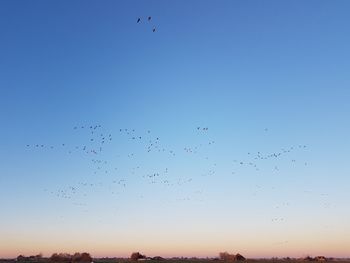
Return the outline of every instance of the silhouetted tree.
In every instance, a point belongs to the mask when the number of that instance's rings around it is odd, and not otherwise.
[[[37,254],[39,255],[32,255],[28,257],[21,255],[20,255],[15,259],[18,261],[34,262],[40,262],[42,259],[42,254]]]
[[[133,252],[130,257],[131,260],[136,261],[140,259],[142,259],[146,258],[146,256],[141,254],[138,252]]]
[[[153,260],[159,260],[157,261],[161,260],[164,260],[164,258],[159,256],[156,256],[151,259]]]
[[[240,254],[238,252],[235,256],[234,260],[238,261],[242,261],[246,260],[246,258]]]
[[[327,261],[327,258],[324,256],[316,256],[315,259],[315,261]]]
[[[85,253],[75,253],[72,257],[72,262],[92,262],[92,258],[89,253],[83,252]]]
[[[236,254],[230,254],[227,252],[220,252],[219,255],[220,260],[231,261],[242,261],[246,260],[245,257],[244,257],[240,254],[239,253],[235,255]]]
[[[17,257],[17,261],[24,261],[26,257],[22,255],[20,255]]]
[[[72,260],[72,256],[70,254],[66,253],[58,253],[60,254],[55,253],[50,257],[50,261],[55,262],[71,262]]]
[[[235,256],[234,254],[230,254],[227,252],[220,252],[219,255],[220,260],[231,261],[235,260]]]

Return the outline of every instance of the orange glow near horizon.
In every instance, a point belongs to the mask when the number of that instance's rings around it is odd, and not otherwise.
[[[133,243],[129,241],[119,243],[116,238],[115,243],[110,240],[102,241],[92,240],[80,242],[64,242],[64,241],[52,243],[43,241],[31,241],[24,239],[14,238],[8,242],[1,244],[1,258],[13,258],[21,254],[27,256],[41,253],[46,257],[50,256],[52,253],[61,252],[73,253],[78,252],[88,252],[94,257],[129,257],[132,252],[138,251],[149,256],[176,257],[216,257],[219,252],[226,251],[233,253],[240,253],[249,258],[294,257],[298,258],[308,255],[314,256],[321,255],[328,257],[333,257],[344,258],[349,256],[348,252],[349,247],[348,242],[343,242],[331,240],[315,242],[316,241],[300,241],[277,244],[270,244],[255,242],[249,242],[249,240],[242,240],[242,242],[232,242],[230,246],[228,242],[219,242],[215,245],[209,242],[195,243],[191,241],[185,241],[175,240],[170,243],[161,243],[137,241]]]

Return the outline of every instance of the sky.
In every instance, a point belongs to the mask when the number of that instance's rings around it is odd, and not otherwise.
[[[0,6],[0,258],[43,253],[46,257],[55,252],[89,251],[93,256],[128,256],[136,250],[150,256],[185,256],[212,257],[223,251],[257,257],[321,255],[339,257],[350,257],[350,170],[349,166],[350,146],[350,76],[350,1],[273,1],[229,0],[125,1],[17,1],[3,0]]]

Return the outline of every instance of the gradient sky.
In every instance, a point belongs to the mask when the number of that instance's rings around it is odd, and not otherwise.
[[[251,257],[323,255],[341,257],[350,256],[350,170],[349,166],[350,148],[350,1],[249,1],[187,1],[17,1],[3,0],[0,6],[0,257],[12,257],[23,254],[87,251],[94,256],[127,256],[135,250],[151,256],[215,256],[222,250]],[[97,157],[74,148],[89,143],[90,136],[86,126],[102,125],[101,132],[112,135],[113,139]],[[167,153],[147,152],[147,141],[157,137]],[[143,141],[137,142],[120,132],[120,128],[134,129]],[[263,156],[292,148],[291,152],[265,160],[254,160],[258,152]],[[96,158],[107,162],[106,167],[95,174],[96,166],[91,160]],[[153,185],[146,175],[153,173],[161,173]],[[187,153],[184,148],[195,148],[197,153]],[[60,191],[64,191],[71,199],[63,198]],[[125,187],[111,182],[122,180]],[[207,131],[197,131],[198,127],[208,127]],[[142,17],[142,23],[136,24],[137,17]],[[169,186],[161,180],[167,180],[174,184]],[[144,21],[151,14],[151,22]],[[258,171],[249,162],[257,164]]]

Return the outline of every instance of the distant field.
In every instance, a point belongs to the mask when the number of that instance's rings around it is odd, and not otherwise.
[[[169,263],[204,263],[220,261],[221,263],[221,260],[206,259],[167,259],[163,260],[147,260],[146,259],[147,263],[158,263],[167,261]],[[271,259],[248,259],[243,262],[248,263],[271,263],[302,262],[308,262],[310,263],[310,261],[299,260],[295,259],[288,260],[278,259],[273,260]],[[94,259],[94,263],[119,263],[134,262],[128,259],[107,259],[103,258],[105,259]],[[350,259],[335,259],[331,260],[326,261],[328,262],[345,263],[350,263]],[[43,259],[39,261],[19,261],[22,263],[42,263],[51,262],[51,261],[47,259]],[[16,260],[8,259],[0,259],[0,263],[8,263],[17,262]],[[224,262],[228,262],[230,261],[226,261]],[[317,261],[312,261],[315,262]]]

